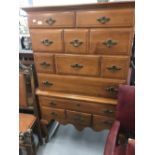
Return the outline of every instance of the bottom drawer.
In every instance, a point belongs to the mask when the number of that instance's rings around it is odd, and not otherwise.
[[[59,121],[64,120],[66,118],[65,114],[65,110],[61,109],[50,108],[46,107],[41,107],[42,117],[44,119],[48,121],[50,121],[52,119]]]
[[[100,130],[107,129],[111,128],[113,123],[115,119],[111,117],[102,116],[94,115],[93,116],[93,128],[98,131]]]
[[[78,125],[90,126],[91,122],[91,114],[84,113],[72,111],[67,110],[67,119],[69,123],[72,123],[76,125],[77,123],[77,125],[80,124]]]

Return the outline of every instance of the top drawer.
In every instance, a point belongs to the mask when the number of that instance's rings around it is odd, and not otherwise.
[[[75,17],[73,12],[53,12],[51,13],[42,13],[30,14],[28,19],[29,25],[29,27],[46,27],[50,28],[55,27],[73,27],[75,22]]]
[[[134,10],[132,9],[106,9],[104,10],[85,11],[81,11],[77,12],[76,22],[77,27],[118,27],[133,26],[134,24]]]

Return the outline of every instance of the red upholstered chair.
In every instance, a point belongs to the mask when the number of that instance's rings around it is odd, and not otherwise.
[[[127,137],[128,138],[134,138],[135,130],[135,88],[134,86],[124,85],[120,85],[118,95],[118,104],[116,110],[116,120],[113,125],[108,135],[104,151],[104,155],[134,155],[135,153],[135,141],[131,139],[128,139],[128,145],[123,145],[123,146],[118,144],[118,137],[120,132],[124,132]]]

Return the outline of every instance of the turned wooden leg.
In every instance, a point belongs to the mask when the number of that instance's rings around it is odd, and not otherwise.
[[[38,119],[36,123],[38,136],[40,145],[44,144],[43,143],[42,134],[40,121]]]
[[[41,120],[41,127],[45,138],[45,142],[46,144],[49,140],[49,136],[48,132],[47,125],[44,120]]]

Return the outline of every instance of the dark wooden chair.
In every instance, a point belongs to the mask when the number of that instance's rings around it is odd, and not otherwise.
[[[21,110],[23,111],[19,113],[19,143],[20,153],[22,153],[21,149],[22,150],[26,150],[27,154],[30,155],[36,155],[36,151],[38,146],[42,144],[42,139],[41,128],[39,120],[38,109],[35,99],[34,91],[34,81],[32,68],[30,67],[31,68],[24,66],[21,65],[20,67],[19,80],[19,108],[20,112]],[[29,73],[31,85],[32,88],[31,93],[32,91],[32,96],[33,104],[31,105],[28,104],[28,97],[26,85],[26,80],[25,75],[28,75]],[[34,138],[36,137],[34,133],[35,130],[39,142],[36,146],[35,142]],[[24,114],[23,112],[24,110]]]
[[[119,87],[118,98],[118,103],[116,113],[116,120],[113,125],[108,135],[104,151],[104,155],[134,155],[135,153],[135,140],[134,142],[135,134],[135,87],[133,86],[126,85],[122,85]],[[124,135],[127,141],[124,140],[124,144],[119,142],[119,137],[120,133]]]

